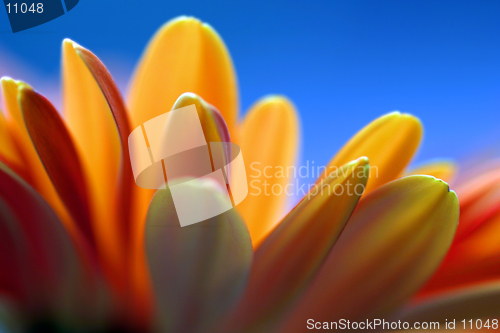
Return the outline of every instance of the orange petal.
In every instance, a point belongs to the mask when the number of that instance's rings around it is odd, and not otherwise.
[[[456,322],[456,328],[464,328],[462,320],[466,320],[466,328],[470,328],[470,319],[474,319],[471,327],[476,328],[476,318],[484,318],[482,324],[485,324],[487,318],[498,318],[500,315],[500,283],[497,281],[483,284],[469,288],[465,288],[454,292],[441,294],[437,296],[425,299],[407,308],[398,317],[401,321],[416,322],[438,322],[442,324],[447,321],[451,322],[454,318]]]
[[[20,86],[19,91],[19,101],[22,111],[25,124],[33,143],[46,170],[62,200],[88,242],[95,248],[95,242],[91,224],[87,190],[78,154],[75,148],[71,137],[57,111],[47,99],[26,86]]]
[[[8,165],[13,169],[17,170],[18,169],[22,170],[23,159],[19,151],[16,143],[9,128],[3,113],[0,109],[0,142],[3,142],[0,146],[0,160],[4,161]]]
[[[235,315],[231,317],[232,328],[228,331],[238,331],[251,327],[255,331],[263,330],[262,324],[267,325],[295,302],[312,280],[320,268],[351,215],[363,191],[368,177],[369,167],[367,158],[361,158],[346,165],[326,178],[322,184],[312,190],[278,225],[263,242],[255,253],[250,276],[245,293]]]
[[[367,193],[386,183],[398,178],[400,174],[409,162],[415,153],[421,141],[423,130],[420,121],[412,115],[404,114],[398,112],[394,112],[376,119],[356,134],[336,155],[330,162],[325,172],[328,173],[330,168],[337,168],[346,163],[362,156],[366,156],[370,161],[370,178],[366,189]]]
[[[205,140],[208,142],[230,142],[231,140],[227,125],[220,113],[214,106],[206,102],[198,95],[191,93],[184,93],[175,102],[173,109],[177,109],[194,104],[196,107],[203,131],[205,135]]]
[[[456,189],[458,195],[460,199],[461,213],[459,226],[457,231],[456,240],[461,240],[481,225],[500,212],[500,168],[495,167],[470,176],[465,180],[457,184]]]
[[[152,39],[145,52],[132,80],[129,104],[131,108],[134,128],[151,119],[161,114],[171,110],[178,96],[186,92],[193,92],[217,108],[222,114],[231,132],[237,118],[238,98],[236,78],[230,56],[223,42],[217,33],[208,25],[193,18],[185,17],[180,17],[165,24]]]
[[[500,278],[500,242],[498,242],[498,236],[500,233],[500,214],[497,215],[481,225],[472,233],[461,240],[454,243],[443,262],[439,268],[417,296],[417,299],[426,296],[449,290],[453,290],[469,286],[488,281],[497,280]]]
[[[376,190],[361,200],[345,228],[300,304],[291,312],[284,327],[284,331],[303,326],[307,319],[313,318],[317,321],[333,321],[341,319],[364,320],[371,318],[386,318],[422,285],[437,267],[451,244],[458,220],[459,210],[457,197],[454,192],[450,192],[447,184],[428,176],[410,176],[392,182]]]
[[[297,153],[299,131],[297,115],[294,106],[284,97],[275,96],[263,99],[258,102],[250,109],[241,126],[239,143],[246,167],[249,187],[249,196],[237,207],[248,226],[254,246],[257,247],[270,230],[277,224],[284,212],[287,201],[287,197],[284,188],[290,181],[288,168],[294,166]]]
[[[448,161],[434,161],[436,162],[431,162],[420,166],[409,171],[406,175],[428,175],[444,181],[449,183],[454,180],[458,170],[458,168],[456,164],[452,162]]]
[[[174,206],[170,190],[158,190],[153,199],[148,213],[145,240],[148,260],[155,291],[154,293],[157,303],[157,330],[163,332],[208,332],[207,325],[211,324],[234,304],[242,290],[249,271],[252,257],[252,247],[250,237],[244,222],[233,208],[225,213],[195,224],[181,227]],[[218,192],[201,181],[196,179],[191,184],[193,190],[203,192],[204,196],[214,195],[213,201],[218,203]]]
[[[118,218],[124,233],[125,242],[129,241],[131,231],[129,226],[131,205],[132,192],[134,188],[132,172],[128,147],[128,137],[131,131],[130,123],[125,105],[118,89],[111,76],[102,62],[90,51],[78,45],[74,44],[75,49],[80,57],[88,67],[106,100],[113,118],[119,136],[121,151],[118,190]]]
[[[89,185],[90,201],[93,225],[98,251],[104,263],[108,276],[112,275],[115,287],[122,288],[124,275],[122,271],[124,262],[123,244],[120,243],[123,232],[118,223],[118,209],[126,209],[130,207],[117,207],[116,199],[118,192],[117,186],[119,177],[121,156],[120,145],[120,139],[112,113],[101,88],[86,64],[77,51],[78,45],[67,39],[63,43],[63,77],[64,115],[82,158],[82,163]]]

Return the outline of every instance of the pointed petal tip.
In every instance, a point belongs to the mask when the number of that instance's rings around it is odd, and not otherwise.
[[[173,108],[174,110],[176,107],[176,105],[188,105],[189,103],[196,104],[200,102],[205,102],[200,96],[192,92],[185,92],[180,95],[176,101]]]
[[[3,84],[5,82],[11,82],[15,80],[8,76],[3,76],[0,78],[0,82]]]
[[[19,81],[17,89],[19,95],[20,94],[24,94],[29,91],[34,91],[34,89],[26,83],[20,82]]]
[[[24,85],[30,87],[28,84],[20,80],[17,80],[7,76],[4,76],[0,78],[0,83],[2,86],[7,85],[13,84],[16,85]]]
[[[332,176],[336,178],[340,175],[345,175],[349,174],[349,175],[354,173],[361,168],[365,169],[364,175],[368,176],[368,171],[370,166],[368,157],[364,156],[363,156],[356,159],[345,164],[339,168],[337,172],[331,173],[329,177],[325,179],[330,179]]]
[[[78,43],[69,38],[64,38],[63,41],[63,46],[70,46],[74,48],[78,47],[82,47]]]
[[[365,156],[362,156],[355,160],[357,162],[359,166],[365,166],[369,165],[369,158]]]

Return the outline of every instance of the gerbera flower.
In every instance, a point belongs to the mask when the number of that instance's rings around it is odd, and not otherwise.
[[[395,314],[435,271],[450,246],[458,220],[458,199],[445,182],[430,176],[417,175],[400,178],[419,145],[423,130],[418,118],[397,112],[382,116],[361,130],[336,154],[312,191],[283,218],[287,195],[249,195],[236,211],[181,229],[168,190],[154,191],[137,188],[133,182],[126,140],[132,129],[160,114],[185,105],[196,104],[205,135],[216,142],[227,135],[240,146],[247,168],[254,162],[269,168],[293,166],[298,143],[298,119],[292,103],[282,96],[270,96],[255,103],[241,122],[238,118],[238,98],[236,78],[228,51],[213,28],[194,19],[182,17],[165,24],[151,41],[135,73],[126,106],[108,71],[95,55],[70,40],[63,41],[63,112],[61,117],[49,101],[26,84],[7,78],[2,78],[5,118],[0,117],[1,155],[0,174],[0,290],[12,329],[127,330],[170,332],[223,332],[304,331],[310,318],[318,322],[383,318]],[[267,181],[268,186],[286,186],[290,177],[260,174],[251,178]],[[366,186],[366,192],[334,192],[337,187]],[[200,183],[198,191],[217,191]],[[219,111],[226,123],[215,122]]]

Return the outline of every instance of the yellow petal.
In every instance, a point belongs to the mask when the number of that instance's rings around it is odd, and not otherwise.
[[[78,45],[74,44],[75,49],[78,55],[83,61],[92,75],[99,87],[105,99],[114,122],[113,123],[118,135],[120,143],[119,177],[117,186],[116,205],[118,209],[117,218],[121,235],[127,244],[130,239],[130,223],[132,210],[131,201],[135,187],[133,183],[133,179],[128,146],[128,137],[131,132],[129,117],[125,105],[118,88],[107,69],[97,56],[90,51]]]
[[[289,213],[263,242],[255,253],[250,276],[245,293],[235,313],[231,318],[228,331],[240,331],[251,327],[255,331],[261,331],[265,329],[259,325],[267,325],[284,310],[296,301],[312,280],[320,268],[351,215],[363,191],[368,177],[369,167],[367,158],[361,158],[346,165],[326,178],[324,182],[314,189]]]
[[[9,122],[16,123],[22,129],[23,120],[21,112],[16,99],[11,97],[17,96],[17,90],[19,85],[23,85],[24,83],[20,81],[16,81],[8,77],[1,77],[2,92],[4,97],[4,104],[6,113],[6,117]]]
[[[240,129],[240,147],[245,164],[249,188],[249,193],[246,199],[237,207],[248,226],[254,247],[258,246],[264,237],[277,223],[282,216],[287,202],[287,196],[283,188],[290,182],[290,172],[287,172],[288,168],[295,165],[298,145],[298,120],[294,106],[284,97],[275,96],[262,99],[251,108],[243,122]],[[279,173],[280,168],[283,172]]]
[[[447,184],[428,176],[410,176],[390,183],[378,189],[360,201],[348,223],[300,304],[289,315],[284,331],[303,326],[308,318],[313,318],[317,321],[333,321],[341,319],[364,320],[371,318],[386,318],[420,287],[436,269],[451,244],[458,220],[459,210],[458,200],[454,192],[450,192]]]
[[[456,164],[450,161],[434,161],[436,162],[431,162],[410,170],[406,175],[428,175],[444,181],[449,183],[454,180],[458,170],[458,168]]]
[[[426,299],[406,309],[398,318],[403,321],[414,322],[428,322],[430,321],[443,323],[450,322],[455,318],[456,324],[456,328],[464,328],[462,320],[466,320],[466,328],[470,328],[469,320],[474,319],[472,328],[476,328],[476,318],[497,318],[500,316],[500,283],[497,281],[474,286],[449,293],[444,293],[435,297]],[[486,319],[481,322],[485,325]]]
[[[17,171],[17,169],[22,168],[23,159],[18,150],[16,143],[14,139],[4,116],[3,112],[0,109],[0,142],[2,143],[0,146],[0,160],[4,161],[7,164],[13,169]]]
[[[75,49],[78,45],[67,39],[63,43],[62,55],[63,59],[63,97],[64,115],[81,156],[82,165],[89,184],[89,194],[92,218],[98,250],[106,264],[106,268],[116,270],[122,255],[119,245],[119,234],[116,219],[115,198],[119,173],[120,157],[120,143],[118,133],[110,109],[100,88],[88,68]]]
[[[206,102],[200,97],[195,94],[189,93],[185,93],[180,96],[175,103],[173,109],[177,109],[194,104],[196,107],[205,137],[207,142],[230,142],[231,140],[225,120],[221,119],[220,112],[213,106]]]
[[[397,178],[411,159],[419,146],[422,136],[423,130],[420,121],[412,115],[404,114],[398,112],[394,112],[383,116],[375,120],[360,131],[342,148],[330,162],[326,170],[327,173],[330,167],[338,167],[350,161],[365,155],[370,161],[371,170],[366,192],[368,193],[380,186]]]
[[[180,17],[165,24],[152,39],[145,52],[136,70],[131,86],[129,104],[132,114],[133,129],[150,119],[171,110],[176,100],[182,93],[189,92],[195,93],[218,109],[222,114],[231,132],[237,118],[238,98],[236,78],[230,56],[223,42],[216,32],[208,25],[193,18],[185,17]]]

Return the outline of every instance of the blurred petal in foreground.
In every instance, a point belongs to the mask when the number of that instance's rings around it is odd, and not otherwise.
[[[456,194],[448,189],[448,184],[428,176],[410,176],[392,182],[380,188],[361,200],[341,235],[300,304],[292,311],[283,327],[283,331],[293,331],[293,328],[302,327],[308,318],[313,318],[317,321],[334,321],[342,318],[354,320],[365,320],[369,318],[382,318],[389,315],[419,288],[433,272],[441,261],[452,241],[458,220],[459,209]]]
[[[449,293],[444,293],[438,296],[423,300],[409,307],[397,317],[403,321],[413,322],[436,321],[442,323],[455,319],[457,322],[457,327],[463,327],[461,320],[466,319],[466,325],[470,325],[468,319],[485,318],[498,318],[500,315],[500,282],[491,282],[460,290],[460,291]],[[473,326],[475,329],[475,319]]]
[[[288,308],[293,305],[312,280],[320,268],[344,227],[362,194],[368,178],[369,167],[367,158],[361,158],[347,164],[327,178],[310,192],[279,224],[256,251],[248,284],[245,293],[237,310],[228,326],[233,326],[227,331],[240,331],[251,328],[256,331],[262,330],[279,317]]]
[[[180,226],[169,189],[157,191],[152,201],[147,219],[145,239],[148,260],[152,278],[157,307],[157,324],[161,332],[206,332],[209,325],[231,307],[242,291],[249,271],[252,257],[252,247],[247,228],[234,209],[205,221],[184,227]],[[219,190],[214,185],[195,179],[190,183],[201,194],[213,196],[219,201]]]

